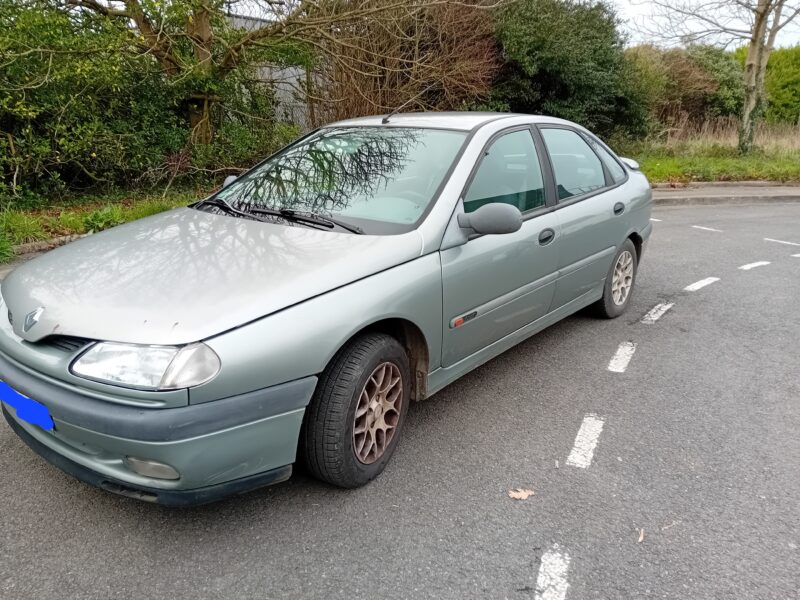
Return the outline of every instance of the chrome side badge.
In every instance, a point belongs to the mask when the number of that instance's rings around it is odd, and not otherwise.
[[[25,316],[23,327],[23,332],[28,332],[33,326],[37,324],[41,316],[44,311],[44,307],[38,307],[33,311]]]

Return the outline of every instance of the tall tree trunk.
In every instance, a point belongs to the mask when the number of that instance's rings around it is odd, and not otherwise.
[[[767,61],[777,32],[776,26],[780,19],[782,2],[777,3],[777,8],[773,0],[759,0],[758,5],[755,11],[751,37],[745,65],[744,78],[744,85],[745,97],[739,135],[738,151],[742,154],[747,154],[753,151],[755,126],[763,107],[764,91],[764,81]],[[771,14],[773,18],[772,31],[767,32]]]
[[[202,2],[190,16],[187,25],[187,30],[193,45],[193,51],[197,64],[197,69],[207,79],[213,76],[213,66],[212,54],[213,34],[210,9],[206,4]],[[197,144],[206,144],[211,142],[214,132],[213,123],[211,117],[211,105],[213,100],[207,93],[197,93],[191,99],[189,105],[189,118],[191,130],[191,142]]]
[[[207,96],[202,96],[198,95],[191,98],[188,105],[189,121],[191,130],[190,141],[193,144],[207,144],[211,142],[213,137],[213,130],[211,118],[211,99]]]
[[[752,41],[748,50],[747,61],[745,66],[744,81],[744,86],[745,96],[739,134],[738,149],[740,154],[746,154],[752,151],[753,146],[756,116],[761,100],[758,90],[757,79],[757,60],[755,56],[757,53],[756,47]]]

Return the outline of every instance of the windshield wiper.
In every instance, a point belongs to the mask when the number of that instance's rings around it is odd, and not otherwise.
[[[243,217],[253,219],[260,222],[268,222],[264,219],[260,218],[251,212],[247,212],[236,209],[223,199],[219,198],[209,198],[200,201],[193,206],[196,208],[205,205],[210,205],[221,209],[229,214]]]
[[[336,226],[356,234],[362,234],[365,232],[359,227],[345,223],[337,219],[313,213],[304,213],[289,209],[251,208],[250,211],[256,214],[261,214],[281,217],[291,221],[323,226],[331,229]]]
[[[336,226],[356,234],[364,234],[361,228],[342,222],[338,220],[313,213],[300,213],[291,209],[250,208],[245,211],[235,208],[222,198],[216,197],[202,200],[193,206],[210,205],[221,209],[230,214],[250,218],[262,222],[269,222],[256,216],[263,215],[276,216],[291,221],[318,227],[320,226],[331,229]]]

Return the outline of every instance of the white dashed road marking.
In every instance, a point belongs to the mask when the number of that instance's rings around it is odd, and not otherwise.
[[[608,370],[613,372],[622,373],[626,370],[636,348],[636,344],[628,341],[620,344],[617,351],[608,364]]]
[[[694,225],[693,228],[706,231],[717,232],[722,232],[722,230],[701,226]]]
[[[591,464],[594,452],[604,425],[604,420],[600,417],[594,414],[587,414],[584,418],[580,428],[575,439],[574,445],[567,459],[566,464],[570,466],[587,469]]]
[[[715,277],[708,277],[708,278],[698,281],[684,288],[684,291],[696,291],[719,280],[719,278]]]
[[[647,324],[653,324],[659,319],[670,309],[674,306],[674,303],[660,303],[653,308],[642,318],[641,322]]]
[[[657,222],[661,222],[661,219],[654,218],[650,218],[650,221]]]
[[[793,257],[800,258],[800,254],[795,254],[793,255],[791,256]]]
[[[534,600],[564,600],[569,586],[567,575],[571,557],[555,543],[542,557],[537,578]]]
[[[764,241],[772,242],[787,245],[796,246],[800,247],[800,243],[785,241],[769,238],[764,238]]]
[[[739,267],[740,270],[750,270],[757,267],[764,266],[771,264],[769,261],[759,261],[753,263],[747,264]]]

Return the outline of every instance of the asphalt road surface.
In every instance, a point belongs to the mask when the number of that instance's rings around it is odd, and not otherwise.
[[[542,598],[799,599],[800,593],[800,203],[775,205],[659,207],[630,310],[618,320],[604,321],[580,314],[548,329],[457,382],[429,400],[411,407],[404,437],[387,471],[367,488],[343,492],[298,473],[290,482],[193,510],[168,509],[110,495],[73,480],[32,453],[4,424],[0,425],[0,596],[4,598]],[[518,487],[536,492],[525,500],[511,499],[507,492]]]

